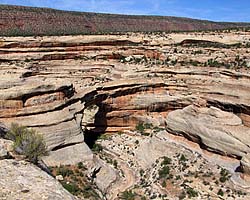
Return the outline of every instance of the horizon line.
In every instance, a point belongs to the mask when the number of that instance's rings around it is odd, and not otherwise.
[[[190,19],[194,20],[210,22],[217,23],[237,23],[250,24],[250,22],[242,21],[243,22],[237,21],[216,21],[203,18],[195,18],[182,16],[168,15],[149,14],[127,14],[121,13],[103,12],[85,11],[74,10],[58,9],[60,8],[45,7],[21,5],[13,4],[8,4],[0,3],[0,6],[5,6],[18,7],[31,8],[40,9],[44,9],[60,11],[65,12],[84,13],[96,14],[115,15],[125,16],[146,17],[168,17],[175,18]]]

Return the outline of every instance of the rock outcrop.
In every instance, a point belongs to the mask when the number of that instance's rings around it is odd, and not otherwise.
[[[74,165],[78,163],[83,161],[85,163],[92,163],[93,161],[93,154],[89,148],[85,143],[82,143],[71,146],[62,148],[56,151],[51,151],[49,155],[42,158],[46,165],[49,166],[59,166],[63,164],[64,165]]]
[[[38,199],[45,200],[52,199],[59,200],[63,199],[68,200],[74,200],[79,199],[72,195],[63,188],[61,184],[52,177],[35,166],[27,162],[23,161],[18,161],[9,159],[11,160],[0,160],[0,199],[6,200],[17,199],[28,199],[32,200]]]
[[[240,163],[241,164],[241,168],[244,173],[248,175],[250,175],[250,158],[249,154],[247,154],[243,156]]]
[[[245,156],[246,154],[250,152],[249,143],[250,128],[244,126],[241,119],[233,113],[226,112],[214,107],[206,108],[208,107],[197,107],[192,105],[180,110],[176,110],[168,114],[166,121],[168,130],[173,133],[177,134],[181,134],[200,144],[200,145],[204,145],[207,149],[221,153],[225,155],[241,157]]]
[[[188,60],[180,53],[172,52],[172,45],[190,39],[197,38],[201,41],[215,41],[221,44],[227,44],[243,42],[249,35],[235,37],[230,33],[224,37],[211,35],[193,34],[188,35],[180,34],[168,34],[165,39],[160,37],[152,38],[146,35],[131,34],[131,36],[124,35],[118,36],[77,36],[24,38],[21,42],[19,38],[3,38],[1,44],[0,103],[0,122],[8,128],[13,121],[37,130],[43,134],[51,154],[46,160],[49,163],[65,164],[70,162],[56,155],[69,155],[65,151],[74,152],[72,151],[83,152],[83,156],[77,155],[72,159],[71,164],[91,159],[92,154],[84,142],[87,130],[91,134],[134,129],[138,123],[143,122],[151,123],[156,126],[165,126],[165,119],[171,111],[183,108],[193,104],[202,104],[219,108],[225,111],[231,111],[238,116],[237,120],[241,119],[245,127],[249,127],[249,95],[248,91],[250,87],[248,83],[250,76],[245,70],[238,71],[222,68],[215,69],[210,67],[192,66],[190,62],[183,66],[171,67],[172,61],[172,53],[180,62]],[[195,55],[186,47],[181,47],[184,54],[191,54],[198,64],[202,62],[200,54]],[[224,59],[231,59],[234,49],[223,49],[225,55]],[[225,152],[238,156],[246,153],[245,146],[238,152]],[[203,48],[204,57],[208,56]],[[237,137],[237,144],[241,142]],[[217,56],[216,52],[210,55]],[[131,56],[129,60],[124,58]]]
[[[11,156],[11,154],[13,142],[9,140],[1,139],[0,140],[0,160],[8,158],[12,157]]]
[[[127,189],[136,182],[136,178],[126,181],[120,177],[122,172],[102,160],[91,151],[92,145],[102,133],[116,134],[121,131],[134,131],[138,124],[148,123],[156,130],[168,128],[163,134],[174,134],[181,135],[210,151],[236,158],[238,162],[242,158],[241,164],[244,172],[248,174],[249,166],[247,157],[249,153],[250,105],[249,83],[250,77],[248,68],[243,61],[250,59],[245,42],[250,39],[250,35],[246,33],[236,37],[232,32],[225,36],[201,33],[186,34],[146,35],[141,34],[101,36],[28,37],[24,38],[2,38],[0,53],[0,135],[3,136],[13,121],[39,131],[44,137],[50,152],[49,156],[42,158],[48,166],[75,165],[82,161],[88,169],[90,178],[103,193],[110,193],[111,197],[119,193],[120,183]],[[150,157],[161,158],[165,140],[154,137],[150,140],[144,140],[140,147],[132,153],[121,147],[118,155],[130,154],[137,159],[141,167],[146,169],[156,161]],[[179,42],[194,38],[210,42],[206,43],[206,47],[192,46],[181,46]],[[133,172],[127,167],[123,167],[126,176],[133,177]],[[121,157],[117,156],[117,165],[127,164]],[[218,43],[227,44],[226,48],[213,46]],[[148,148],[153,150],[139,158]],[[234,52],[241,52],[242,57],[236,57]],[[6,152],[3,151],[1,157],[6,158]],[[112,194],[112,184],[117,190]],[[241,42],[240,46],[230,45]]]

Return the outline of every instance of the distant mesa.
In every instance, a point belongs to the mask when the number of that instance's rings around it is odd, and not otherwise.
[[[81,12],[64,11],[46,8],[25,7],[21,6],[0,5],[0,36],[21,36],[44,35],[67,35],[90,34],[98,34],[124,32],[154,32],[187,31],[208,30],[225,29],[250,26],[250,23],[213,22],[213,21],[200,20],[187,18],[162,16],[142,16],[128,15],[104,14]]]

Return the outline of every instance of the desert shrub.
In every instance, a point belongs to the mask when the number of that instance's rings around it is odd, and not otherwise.
[[[220,188],[217,194],[220,196],[224,196],[224,193]]]
[[[187,160],[187,159],[182,153],[179,160],[181,161],[179,162],[186,162]]]
[[[134,194],[131,190],[127,191],[124,191],[121,195],[121,199],[124,200],[134,200],[136,196],[135,192]]]
[[[220,172],[221,178],[220,176],[220,180],[219,178],[220,182],[224,183],[225,182],[230,179],[231,175],[229,174],[228,170],[222,168]]]
[[[114,166],[117,170],[118,164],[117,160],[114,160],[113,163]]]
[[[157,127],[153,127],[154,132],[159,132],[164,130],[164,128]]]
[[[145,129],[144,124],[142,123],[140,123],[136,125],[136,130],[141,133],[143,133]]]
[[[186,194],[185,191],[182,191],[178,197],[179,197],[179,200],[182,200],[186,198]]]
[[[198,196],[198,192],[193,189],[194,188],[188,187],[186,190],[187,193],[189,198],[196,197]]]
[[[152,129],[153,127],[154,126],[150,123],[145,123],[142,125],[146,128],[144,129]]]
[[[147,129],[152,129],[153,127],[153,125],[149,123],[138,123],[135,128],[137,129],[135,130],[145,136],[150,136],[150,133],[144,131]]]
[[[10,131],[6,134],[6,138],[14,141],[13,148],[15,152],[21,155],[23,155],[31,162],[36,164],[41,156],[43,156],[47,155],[47,148],[44,140],[42,135],[38,134],[35,130],[31,129],[26,128],[28,127],[18,125],[18,124],[13,123],[11,126]]]
[[[63,182],[62,185],[66,190],[72,194],[77,194],[80,190],[77,185],[72,183],[68,183],[68,184]]]
[[[91,199],[100,199],[99,196],[91,185],[88,184],[84,186],[81,192],[83,192],[80,194],[82,194],[84,198]]]
[[[170,168],[167,166],[165,166],[159,170],[158,175],[159,173],[159,178],[162,179],[160,178],[165,178],[169,175],[170,171]]]
[[[163,185],[161,186],[165,188],[166,186],[166,181],[164,180],[161,185]]]
[[[167,165],[171,164],[172,160],[172,159],[165,156],[163,158],[163,162],[162,160],[161,165]]]
[[[144,172],[143,168],[142,170],[141,168],[139,172],[141,177],[142,175],[143,177]]]
[[[92,149],[92,151],[97,152],[97,153],[102,151],[103,149],[103,148],[100,144],[96,143],[96,145],[95,143]]]
[[[56,175],[62,175],[63,177],[70,176],[74,174],[73,171],[66,166],[62,166],[60,165],[58,169],[56,171]]]
[[[77,165],[78,169],[81,169],[86,170],[86,168],[82,162],[79,162]]]

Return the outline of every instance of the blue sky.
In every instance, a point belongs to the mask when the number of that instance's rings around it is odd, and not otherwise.
[[[146,15],[153,15],[176,16],[188,17],[201,19],[205,19],[217,21],[235,21],[250,22],[250,0],[0,0],[0,4],[8,4],[21,5],[41,7],[47,7],[65,10],[84,11],[92,12],[113,13],[127,14]]]

